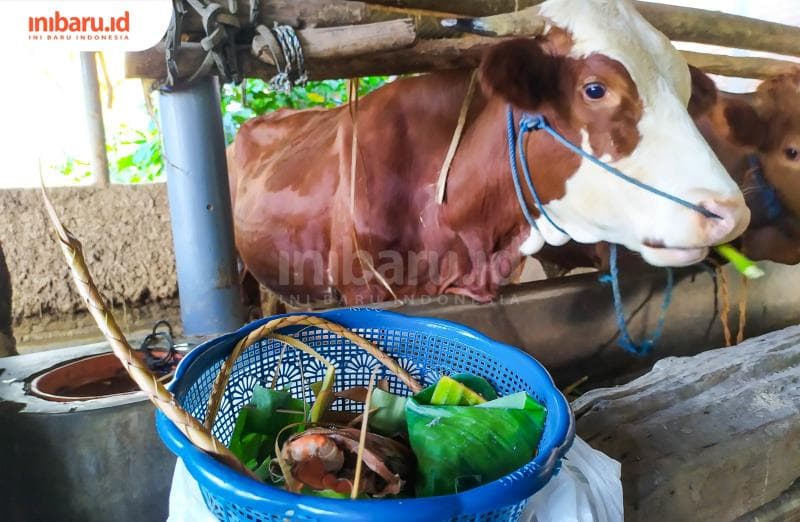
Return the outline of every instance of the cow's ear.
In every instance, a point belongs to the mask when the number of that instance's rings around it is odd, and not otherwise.
[[[692,92],[688,108],[689,112],[692,117],[697,117],[710,111],[717,101],[718,95],[718,90],[713,80],[707,75],[699,69],[690,65],[689,67],[691,75],[692,87]]]
[[[563,58],[546,53],[537,41],[532,39],[515,39],[504,42],[492,47],[485,53],[480,66],[480,81],[486,93],[499,95],[513,105],[526,110],[537,110],[543,101],[554,101],[559,95],[559,80],[563,72],[564,62]]]
[[[768,123],[760,117],[758,113],[752,105],[746,100],[735,99],[726,101],[724,113],[729,128],[730,138],[740,145],[749,147],[762,148],[766,142],[768,130]]]

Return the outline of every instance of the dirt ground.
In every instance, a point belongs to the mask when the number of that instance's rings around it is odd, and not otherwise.
[[[65,224],[83,243],[85,255],[99,288],[117,311],[118,319],[132,329],[142,328],[163,317],[177,321],[177,284],[166,189],[164,184],[141,186],[115,186],[105,189],[87,187],[50,189],[51,197]],[[0,190],[0,237],[11,277],[13,292],[11,311],[15,336],[21,353],[31,346],[43,346],[53,341],[88,340],[98,335],[75,289],[61,251],[56,243],[38,190]]]

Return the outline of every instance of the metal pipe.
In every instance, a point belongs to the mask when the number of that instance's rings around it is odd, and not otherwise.
[[[96,185],[103,188],[109,185],[109,169],[106,148],[105,132],[96,61],[94,52],[80,52],[84,96],[85,112],[90,140],[91,156],[91,167]]]
[[[213,77],[198,81],[189,87],[171,92],[161,92],[159,98],[161,126],[164,140],[164,155],[177,268],[181,314],[185,335],[208,335],[231,331],[242,325],[245,318],[241,297],[233,235],[233,227],[218,83]]]

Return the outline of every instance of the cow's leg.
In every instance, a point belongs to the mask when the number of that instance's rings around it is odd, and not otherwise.
[[[10,276],[3,251],[0,245],[0,357],[16,355],[16,342],[13,336],[12,325],[12,315],[11,311],[12,301],[12,292]]]

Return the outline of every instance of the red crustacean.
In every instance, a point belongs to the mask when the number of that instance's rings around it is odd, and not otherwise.
[[[298,490],[304,485],[315,490],[330,490],[343,494],[350,494],[354,483],[360,431],[353,428],[331,428],[317,427],[295,435],[285,442],[281,451],[282,457],[288,465]],[[372,433],[367,433],[365,446],[362,455],[363,465],[358,486],[358,494],[365,493],[375,497],[400,494],[416,466],[414,456],[407,446],[392,439]]]

